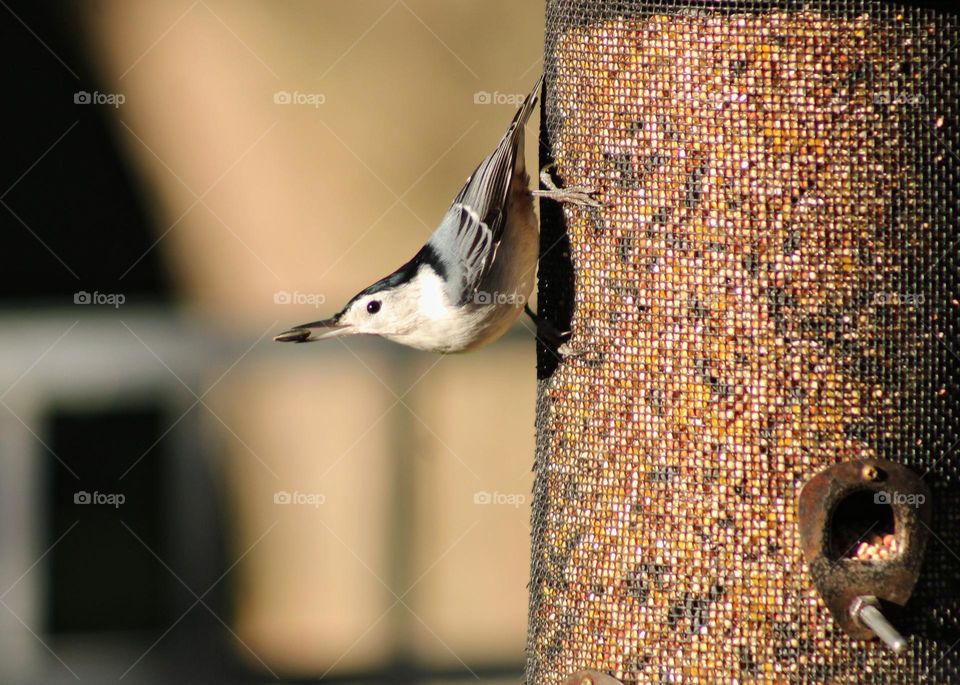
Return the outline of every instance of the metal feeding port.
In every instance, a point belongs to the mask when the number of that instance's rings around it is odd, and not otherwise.
[[[541,202],[541,255],[537,313],[571,337],[559,351],[540,347],[527,682],[555,685],[588,668],[630,685],[670,683],[960,683],[960,434],[960,127],[960,35],[956,11],[864,0],[796,1],[547,0],[541,161],[559,187],[586,194],[592,202]],[[825,477],[809,516],[801,513],[800,491]],[[883,489],[909,473],[914,485]],[[904,498],[928,493],[921,507]]]
[[[906,647],[905,641],[883,615],[878,598],[897,605],[905,605],[918,579],[930,529],[930,492],[925,482],[904,466],[888,461],[868,460],[863,462],[844,462],[821,471],[803,486],[799,499],[799,526],[804,556],[814,583],[836,622],[853,638],[868,639],[878,636],[898,653]]]

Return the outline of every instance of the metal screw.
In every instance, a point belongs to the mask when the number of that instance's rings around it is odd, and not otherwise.
[[[892,626],[880,610],[880,604],[876,596],[868,595],[862,595],[855,598],[850,605],[850,615],[857,622],[868,628],[895,653],[900,654],[905,648],[907,643],[905,638]]]

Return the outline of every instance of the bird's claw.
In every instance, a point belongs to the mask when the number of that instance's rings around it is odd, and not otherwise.
[[[568,340],[557,348],[557,353],[564,359],[573,359],[587,356],[587,355],[593,351],[591,347],[578,347],[572,344],[572,341]]]
[[[535,196],[551,199],[559,203],[565,203],[598,208],[603,204],[592,197],[598,191],[594,187],[577,187],[562,189],[557,187],[549,171],[556,165],[552,162],[541,168],[539,175],[540,182],[545,186],[547,190],[535,190],[530,192]]]
[[[570,337],[571,331],[562,332],[558,330],[553,324],[532,311],[528,305],[524,305],[525,313],[529,316],[536,326],[535,336],[547,349],[557,350],[566,344]]]

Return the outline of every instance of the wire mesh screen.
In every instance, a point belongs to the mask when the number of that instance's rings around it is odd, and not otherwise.
[[[555,683],[581,668],[597,668],[629,683],[960,683],[960,539],[958,371],[960,299],[958,205],[958,22],[953,12],[859,0],[793,3],[549,0],[547,4],[546,83],[541,153],[567,187],[595,187],[599,208],[566,204],[562,211],[543,204],[540,311],[573,332],[561,359],[541,348],[532,566],[528,682]],[[907,650],[897,656],[878,641],[854,640],[837,626],[812,583],[801,549],[796,499],[803,484],[832,463],[884,458],[911,467],[932,489],[931,534],[917,588],[891,620],[908,638]],[[850,553],[881,557],[887,534],[867,528],[853,540]]]

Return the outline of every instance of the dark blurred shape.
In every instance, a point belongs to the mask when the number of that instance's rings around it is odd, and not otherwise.
[[[561,334],[571,329],[575,291],[574,275],[570,255],[570,245],[564,212],[560,203],[548,200],[539,202],[540,224],[540,249],[537,300],[539,317],[548,322]],[[537,380],[546,380],[552,376],[561,359],[558,350],[549,348],[542,338],[537,339]],[[541,166],[553,164],[552,150],[553,146],[548,127],[541,121],[539,143],[539,162]],[[545,83],[542,97],[547,98]],[[541,181],[541,190],[545,187]]]
[[[54,544],[50,553],[48,624],[50,632],[165,629],[169,621],[162,591],[169,575],[145,546],[167,559],[166,544],[161,538],[161,518],[164,497],[163,444],[157,446],[120,481],[119,477],[131,466],[131,456],[144,454],[164,428],[164,415],[155,407],[81,414],[58,412],[51,417],[52,449],[65,464],[50,458],[48,466],[51,517],[44,549]],[[55,546],[54,542],[76,523],[76,527]]]
[[[56,305],[72,303],[72,294],[79,289],[126,293],[129,303],[169,300],[170,284],[157,250],[148,250],[160,233],[145,210],[142,190],[132,181],[135,177],[120,154],[110,119],[117,115],[108,104],[75,104],[79,93],[105,92],[93,74],[77,28],[78,20],[69,3],[53,0],[46,2],[9,2],[0,7],[0,60],[9,67],[0,72],[0,92],[4,92],[4,152],[0,157],[0,231],[4,237],[4,267],[0,272],[0,303],[17,306],[22,300],[47,300]],[[143,256],[136,266],[122,273]]]

